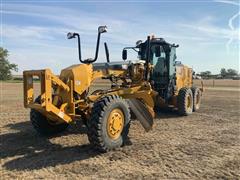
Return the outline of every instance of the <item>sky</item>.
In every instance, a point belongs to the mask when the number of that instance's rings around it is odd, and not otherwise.
[[[167,42],[179,44],[177,51],[177,60],[193,68],[195,72],[200,72],[209,70],[213,73],[219,73],[221,68],[232,68],[240,71],[239,59],[240,31],[240,1],[236,0],[152,0],[134,0],[130,1],[124,0],[84,1],[68,0],[43,0],[39,1],[29,0],[1,0],[1,46],[9,50],[9,61],[18,64],[19,70],[16,74],[20,74],[25,70],[49,68],[55,73],[59,74],[61,70],[73,64],[79,64],[76,38],[69,41],[66,37],[68,32],[77,32],[81,35],[82,47],[82,55],[83,59],[89,58],[94,56],[96,43],[97,31],[98,26],[107,24],[108,32],[102,35],[100,51],[98,62],[106,62],[103,42],[107,42],[110,53],[110,61],[122,61],[121,56],[122,49],[127,46],[134,46],[137,40],[145,40],[149,34],[155,34],[155,36],[164,38]],[[137,59],[137,54],[132,51],[127,59],[132,60]]]

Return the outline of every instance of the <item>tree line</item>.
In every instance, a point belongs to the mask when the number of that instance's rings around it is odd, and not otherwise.
[[[4,47],[0,47],[0,80],[8,80],[12,78],[12,71],[18,71],[18,66],[16,64],[12,63],[9,62],[8,58],[9,54],[8,50],[3,48]]]
[[[220,68],[222,69],[220,70],[219,74],[212,74],[212,72],[211,71],[207,71],[201,72],[198,74],[195,75],[200,76],[203,78],[207,79],[211,78],[224,79],[232,79],[238,77],[239,77],[238,71],[234,69],[230,68],[228,69],[224,68]]]

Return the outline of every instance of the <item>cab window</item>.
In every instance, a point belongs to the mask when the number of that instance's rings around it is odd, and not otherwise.
[[[159,48],[159,45],[153,45],[151,48],[151,58],[152,56],[151,60],[151,64],[156,65],[159,60],[164,61],[164,60],[166,57],[166,55],[162,46],[160,46],[160,56],[157,56],[156,49]]]

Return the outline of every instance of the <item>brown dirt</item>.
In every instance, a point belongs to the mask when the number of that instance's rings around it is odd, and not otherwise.
[[[213,179],[240,179],[240,126],[239,122],[240,112],[240,93],[236,88],[236,91],[214,90],[206,90],[203,97],[202,107],[199,112],[187,117],[179,117],[176,112],[159,112],[155,121],[155,127],[151,132],[145,133],[139,122],[133,120],[130,132],[131,143],[128,145],[118,150],[103,154],[99,154],[93,151],[89,145],[86,134],[86,129],[79,123],[70,127],[68,131],[59,136],[47,139],[38,135],[32,127],[29,121],[29,110],[23,108],[22,84],[5,83],[1,83],[0,114],[0,173],[1,179],[33,179],[37,178],[60,179],[101,178],[118,179],[122,178],[127,179],[139,178],[142,179],[170,179],[174,178],[187,179],[200,179],[204,178]]]

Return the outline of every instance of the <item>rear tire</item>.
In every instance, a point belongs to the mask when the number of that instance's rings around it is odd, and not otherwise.
[[[200,109],[201,99],[201,92],[199,88],[197,87],[192,87],[191,90],[192,90],[193,98],[193,110],[194,112],[199,110]]]
[[[130,112],[128,103],[120,97],[116,95],[112,95],[104,97],[93,104],[91,117],[88,121],[88,138],[90,142],[94,147],[96,149],[102,152],[106,152],[118,148],[126,143],[128,139],[128,135],[130,124]]]
[[[186,116],[192,114],[193,110],[193,95],[191,89],[187,88],[181,88],[178,94],[177,101],[178,111],[180,115]]]
[[[64,123],[58,124],[50,123],[50,120],[49,120],[42,114],[36,110],[35,109],[31,109],[30,114],[30,120],[34,128],[39,134],[47,136],[54,135],[64,131],[68,126],[69,124],[62,122]],[[40,105],[40,96],[38,96],[35,101],[35,103],[39,103]]]

